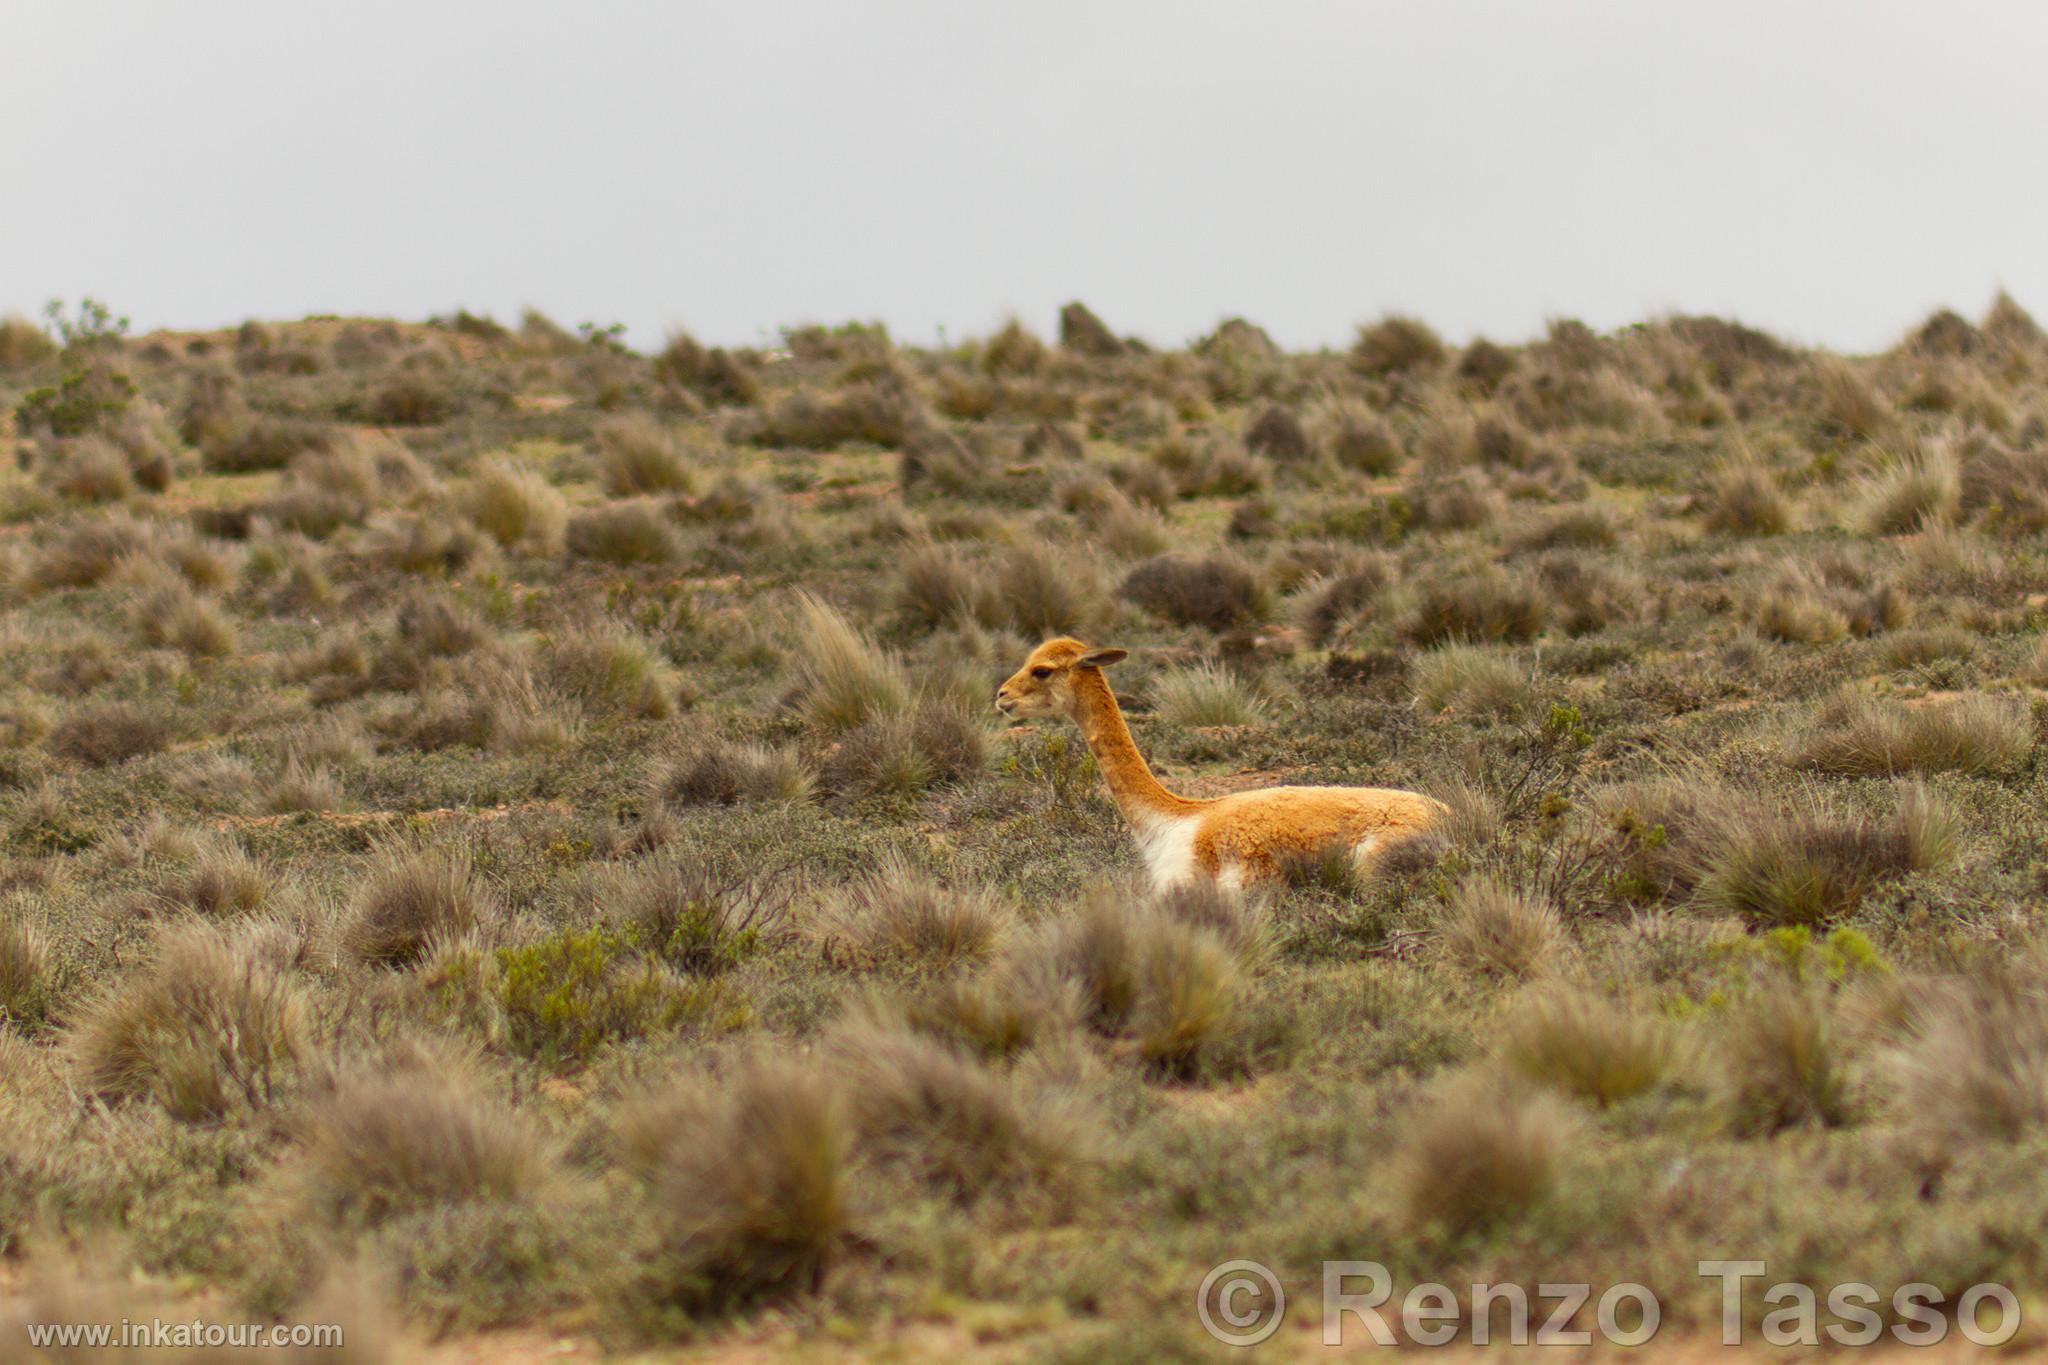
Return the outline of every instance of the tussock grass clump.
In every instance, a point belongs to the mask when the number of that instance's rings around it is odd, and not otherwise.
[[[1003,605],[1005,620],[1027,634],[1043,636],[1084,631],[1098,614],[1099,593],[1093,574],[1086,562],[1070,556],[1063,560],[1043,544],[1030,543],[1012,548],[998,561],[993,577],[997,598]]]
[[[1282,465],[1306,463],[1314,458],[1317,452],[1315,444],[1302,420],[1290,408],[1277,404],[1270,404],[1264,408],[1246,430],[1244,440],[1247,451],[1267,457]]]
[[[306,762],[294,754],[263,784],[261,798],[264,809],[273,815],[346,810],[348,802],[342,784],[333,772],[324,765]]]
[[[2034,746],[2034,726],[2023,702],[1980,693],[1916,707],[1852,692],[1842,694],[1825,707],[1812,730],[1790,747],[1787,759],[1796,766],[1836,776],[1874,776],[1952,772],[1989,776],[2014,770],[2026,761]]]
[[[529,1201],[543,1194],[553,1180],[553,1166],[541,1138],[521,1114],[484,1095],[477,1083],[452,1064],[414,1058],[350,1068],[310,1104],[304,1117],[298,1160],[291,1170],[304,1205],[319,1218],[338,1226],[374,1226],[417,1211],[482,1200]]]
[[[1850,620],[1822,588],[1805,575],[1787,573],[1761,597],[1755,609],[1755,623],[1758,631],[1768,638],[1782,642],[1816,645],[1831,643],[1845,637],[1850,631]]]
[[[831,606],[806,592],[796,596],[799,634],[801,707],[809,722],[829,731],[847,731],[875,718],[906,717],[913,708],[913,691],[900,662]]]
[[[127,455],[110,441],[98,436],[89,435],[75,440],[50,470],[50,484],[64,496],[90,502],[120,501],[136,492],[136,480]]]
[[[1151,686],[1157,715],[1169,724],[1187,728],[1262,724],[1270,715],[1270,707],[1251,685],[1227,668],[1210,660],[1194,665],[1168,671]]]
[[[1418,656],[1412,668],[1417,706],[1432,715],[1450,711],[1476,716],[1510,719],[1524,714],[1535,701],[1535,680],[1508,655],[1482,646],[1445,644]]]
[[[1311,415],[1311,427],[1316,445],[1327,452],[1343,468],[1373,476],[1389,475],[1399,467],[1403,456],[1401,445],[1390,424],[1364,404],[1355,400],[1334,400],[1316,408]]]
[[[1708,529],[1722,534],[1745,536],[1773,536],[1787,533],[1793,526],[1793,506],[1768,470],[1753,460],[1732,461],[1717,472],[1705,502],[1705,521]]]
[[[818,1289],[855,1225],[850,1186],[853,1134],[844,1088],[814,1066],[760,1054],[743,1060],[722,1078],[684,1078],[625,1107],[618,1124],[625,1162],[646,1178],[661,1248],[636,1287],[652,1308],[710,1313]]]
[[[1817,369],[1821,418],[1825,429],[1839,440],[1869,440],[1886,432],[1896,419],[1889,403],[1863,376],[1843,362],[1830,360]]]
[[[285,469],[305,453],[328,450],[336,438],[333,427],[298,419],[266,417],[236,428],[220,430],[209,439],[202,432],[201,441],[205,467],[214,473],[233,474]],[[194,420],[211,421],[209,417],[198,417]]]
[[[578,558],[620,566],[669,563],[678,557],[681,548],[677,535],[657,504],[637,498],[579,511],[567,521],[566,542],[569,553]]]
[[[1985,1142],[2018,1142],[2034,1136],[2048,1120],[2048,997],[2038,956],[2011,963],[1998,963],[1976,976],[1922,986],[1910,1000],[1907,1017],[1908,1040],[1890,1059],[1899,1114],[1909,1128],[1952,1152]]]
[[[504,548],[527,547],[541,554],[557,554],[567,545],[568,507],[561,493],[536,470],[521,467],[503,458],[485,461],[471,481],[465,502],[466,511],[475,524]]]
[[[1459,885],[1436,923],[1444,954],[1462,971],[1519,980],[1531,979],[1549,970],[1561,947],[1562,929],[1557,909],[1547,901],[1515,890],[1492,878],[1474,877]]]
[[[536,661],[538,675],[549,684],[596,713],[654,720],[669,718],[675,708],[673,671],[649,642],[629,630],[614,626],[579,629],[562,635],[543,646]]]
[[[111,1099],[149,1096],[175,1117],[188,1121],[216,1120],[239,1104],[268,1104],[283,1073],[305,1051],[306,1009],[297,990],[248,943],[204,925],[178,925],[162,933],[147,967],[113,980],[82,1009],[66,1040],[81,1084],[88,1092]]]
[[[1435,644],[1452,641],[1525,643],[1536,638],[1549,620],[1551,604],[1540,586],[1490,565],[1482,570],[1459,577],[1434,578],[1422,586],[1415,609],[1404,627],[1408,638],[1418,644]]]
[[[0,1021],[24,1031],[36,1029],[47,1019],[56,983],[54,957],[49,937],[41,927],[23,914],[19,903],[0,917]]]
[[[1022,1092],[1011,1076],[999,1076],[977,1061],[924,1034],[857,1019],[840,1025],[827,1045],[848,1085],[852,1119],[860,1147],[879,1159],[909,1170],[922,1182],[964,1203],[992,1190],[1028,1186],[1041,1190],[1069,1179],[1083,1151],[1084,1134],[1070,1109],[1047,1105]]]
[[[1220,632],[1262,614],[1266,604],[1260,584],[1250,569],[1233,559],[1218,557],[1197,558],[1168,554],[1143,562],[1132,569],[1119,588],[1120,597],[1174,624],[1197,626]]]
[[[475,871],[467,853],[454,849],[388,850],[381,854],[356,897],[342,928],[343,948],[357,960],[379,966],[404,967],[419,961],[434,940],[451,940],[496,929],[503,913],[494,893]]]
[[[1847,1066],[1828,998],[1815,990],[1780,982],[1749,993],[1722,1020],[1723,1101],[1730,1122],[1740,1134],[1763,1136],[1802,1126],[1840,1127],[1854,1117]]]
[[[597,429],[594,440],[599,478],[607,493],[616,498],[663,493],[687,493],[696,485],[694,476],[674,435],[649,416],[638,414],[608,420]]]
[[[1019,980],[1071,982],[1082,1004],[1083,1017],[1095,1030],[1121,1040],[1147,1067],[1167,1076],[1196,1081],[1246,1071],[1284,1042],[1272,1027],[1279,1022],[1255,1009],[1243,961],[1214,929],[1174,916],[1155,905],[1126,903],[1107,892],[1089,897],[1073,913],[1041,928],[1022,948],[1014,967]]]
[[[1897,669],[1912,668],[1949,660],[1968,660],[1977,652],[1978,637],[1966,629],[1956,626],[1932,626],[1898,632],[1887,637],[1879,654],[1886,667]]]
[[[988,626],[999,624],[1007,615],[1002,591],[991,577],[974,564],[953,545],[927,544],[913,548],[902,559],[896,602],[907,617],[925,628],[936,628],[965,620]]]
[[[1953,523],[1962,503],[1962,470],[1955,450],[1947,444],[1923,445],[1893,457],[1863,482],[1859,498],[1859,517],[1864,527],[1876,535],[1904,534]]]
[[[1288,601],[1288,612],[1294,623],[1316,646],[1326,646],[1348,629],[1364,621],[1379,602],[1390,581],[1390,571],[1382,560],[1370,559],[1329,574],[1317,574],[1306,580]]]
[[[1011,906],[979,888],[950,888],[901,858],[889,858],[829,899],[816,932],[831,955],[848,955],[863,963],[910,962],[933,970],[990,957],[1003,943],[1014,917]]]
[[[197,912],[210,918],[252,914],[264,907],[271,897],[274,887],[270,874],[238,847],[231,846],[206,852],[174,888],[177,899]]]
[[[81,707],[67,714],[49,733],[44,745],[52,755],[103,768],[166,750],[172,734],[168,720],[156,709],[125,702],[110,702]]]
[[[815,783],[811,772],[800,756],[789,748],[737,743],[713,737],[700,742],[661,764],[652,779],[651,790],[657,802],[670,808],[703,805],[731,806],[751,802],[776,801],[800,802],[809,798]]]
[[[937,785],[966,781],[983,772],[988,764],[988,723],[978,714],[971,714],[944,698],[925,698],[907,715],[879,714],[840,734],[836,749],[825,759],[821,782],[827,794],[843,797],[911,797]]]
[[[1447,358],[1447,350],[1435,331],[1418,319],[1397,315],[1390,315],[1375,323],[1361,328],[1350,353],[1351,366],[1361,373],[1376,378],[1402,376],[1439,369]]]
[[[760,380],[748,361],[723,348],[707,348],[686,332],[678,331],[670,335],[663,349],[654,356],[651,367],[656,377],[682,386],[710,402],[738,406],[749,405],[757,400],[760,390]]]
[[[1457,1236],[1508,1225],[1545,1204],[1553,1196],[1573,1130],[1567,1114],[1553,1098],[1539,1091],[1507,1088],[1476,1075],[1451,1081],[1406,1120],[1398,1160],[1398,1195],[1411,1224]]]
[[[1838,817],[1817,813],[1788,815],[1771,811],[1724,814],[1711,843],[1693,850],[1698,862],[1696,898],[1709,907],[1765,925],[1810,925],[1830,922],[1853,910],[1873,884],[1943,864],[1954,855],[1958,836],[1953,813],[1929,791],[1908,788],[1891,818]]]
[[[1604,997],[1576,991],[1552,991],[1531,1000],[1514,1022],[1502,1051],[1503,1062],[1522,1078],[1605,1107],[1652,1089],[1662,1081],[1674,1062],[1673,1040],[1660,1020],[1620,1007]]]
[[[1460,353],[1454,372],[1456,378],[1482,396],[1491,396],[1518,367],[1519,362],[1513,352],[1481,336],[1476,339]]]
[[[127,516],[118,514],[78,521],[59,528],[43,546],[28,574],[31,581],[41,588],[91,587],[108,578],[124,560],[145,550],[153,540],[149,528]]]
[[[239,632],[220,606],[195,594],[180,582],[148,593],[135,604],[135,616],[140,636],[147,645],[174,648],[193,658],[222,658],[235,652]]]

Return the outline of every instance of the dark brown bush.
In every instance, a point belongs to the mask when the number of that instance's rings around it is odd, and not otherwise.
[[[722,348],[707,348],[686,332],[676,331],[653,360],[651,367],[657,378],[687,389],[711,403],[738,406],[751,405],[760,395],[760,383],[755,371],[741,358]]]
[[[100,768],[166,750],[172,737],[169,722],[157,712],[132,703],[116,702],[85,707],[71,713],[50,732],[45,744],[51,754]]]
[[[457,396],[451,384],[423,374],[413,373],[394,376],[373,390],[363,404],[363,415],[368,421],[385,426],[430,426],[447,420],[458,408]]]
[[[1518,365],[1514,353],[1482,337],[1474,340],[1460,355],[1455,371],[1456,377],[1482,396],[1491,396]]]
[[[1438,577],[1422,585],[1417,604],[1405,630],[1409,638],[1417,644],[1434,644],[1449,640],[1527,642],[1541,633],[1551,616],[1551,605],[1543,589],[1490,565],[1480,571],[1457,577]]]
[[[1362,328],[1351,350],[1351,365],[1368,376],[1384,378],[1437,369],[1445,362],[1447,352],[1441,340],[1428,325],[1412,317],[1389,315],[1378,322]]]
[[[1112,357],[1124,354],[1126,345],[1082,302],[1075,301],[1068,304],[1060,311],[1060,347],[1081,354],[1096,357]]]
[[[332,429],[319,423],[289,418],[264,418],[202,444],[204,463],[209,470],[221,473],[239,473],[283,469],[302,453],[325,451],[332,447],[334,436]]]
[[[1976,328],[1954,310],[1944,308],[1935,312],[1912,333],[1907,343],[1908,349],[1923,356],[1951,359],[1968,359],[1980,349],[1982,339]]]
[[[1314,443],[1304,425],[1291,409],[1277,404],[1269,404],[1245,432],[1245,447],[1252,453],[1262,455],[1284,464],[1305,462],[1313,458],[1315,451]]]
[[[1121,597],[1170,622],[1221,631],[1253,619],[1263,603],[1258,581],[1248,568],[1234,560],[1212,557],[1198,559],[1168,553],[1136,565],[1119,588]]]
[[[618,565],[669,563],[680,551],[675,532],[657,506],[644,500],[627,500],[575,513],[568,523],[566,541],[569,553],[577,558]]]

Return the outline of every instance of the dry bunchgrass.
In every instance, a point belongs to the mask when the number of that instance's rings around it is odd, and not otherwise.
[[[1709,529],[1723,534],[1747,536],[1772,536],[1787,533],[1793,526],[1793,506],[1769,470],[1753,459],[1731,461],[1717,472],[1705,502],[1705,521]]]
[[[1952,1154],[1985,1142],[2018,1142],[2035,1135],[2048,1120],[2048,998],[2038,953],[1996,964],[1970,977],[1919,985],[1909,999],[1906,1042],[1889,1058],[1899,1115],[1909,1128]]]
[[[624,627],[608,626],[569,631],[543,645],[536,662],[536,675],[594,713],[654,720],[667,719],[675,710],[675,680],[673,670],[649,641]]]
[[[175,899],[202,915],[212,918],[253,914],[266,906],[274,892],[274,881],[269,872],[237,846],[230,845],[200,853],[191,868],[169,888]]]
[[[1119,595],[1143,609],[1176,624],[1200,626],[1219,632],[1251,619],[1264,609],[1265,599],[1260,583],[1247,566],[1227,557],[1192,558],[1169,554],[1146,561],[1134,567],[1121,584]]]
[[[648,1183],[649,1212],[660,1236],[657,1250],[634,1287],[652,1311],[714,1312],[817,1289],[855,1227],[851,1174],[853,1131],[843,1087],[818,1067],[767,1054],[744,1058],[723,1076],[682,1077],[627,1104],[616,1119],[623,1160]]]
[[[351,957],[376,966],[405,967],[417,962],[433,942],[493,930],[503,915],[495,894],[475,870],[467,854],[455,849],[393,850],[382,852],[357,894],[341,930],[343,946]]]
[[[926,1034],[856,1017],[840,1024],[827,1042],[837,1070],[847,1080],[852,1120],[860,1147],[878,1160],[904,1168],[922,1183],[964,1203],[995,1190],[1044,1192],[1070,1181],[1090,1146],[1091,1137],[1078,1111],[1026,1094],[1013,1073],[1001,1074]]]
[[[609,496],[626,497],[667,493],[687,493],[693,489],[696,480],[677,437],[648,416],[636,415],[614,419],[599,427],[594,439],[599,477]]]
[[[1421,1230],[1433,1228],[1454,1236],[1506,1226],[1542,1207],[1554,1195],[1567,1150],[1575,1135],[1568,1116],[1553,1098],[1539,1091],[1502,1086],[1479,1075],[1470,1075],[1450,1081],[1406,1120],[1397,1159],[1397,1193],[1409,1221]]]
[[[1831,775],[1878,776],[1951,772],[1985,776],[2010,771],[2027,761],[2034,744],[2033,720],[2020,700],[1975,693],[1915,708],[1853,692],[1838,696],[1824,708],[1813,728],[1789,747],[1788,759],[1796,766]]]
[[[239,1105],[264,1105],[273,1099],[276,1086],[307,1047],[307,1006],[299,991],[248,942],[205,925],[173,925],[159,937],[149,962],[143,969],[109,981],[79,1012],[65,1040],[82,1089],[110,1099],[149,1096],[176,1118],[192,1121],[217,1119]]]
[[[807,592],[797,595],[802,709],[810,722],[829,731],[847,731],[872,719],[908,716],[913,706],[913,692],[900,662],[873,639],[850,624],[835,608]]]
[[[1442,367],[1447,357],[1446,347],[1435,332],[1420,320],[1400,315],[1391,315],[1361,329],[1351,351],[1351,365],[1361,373],[1377,379],[1423,373]]]
[[[1674,1062],[1674,1042],[1664,1022],[1585,991],[1556,990],[1534,997],[1509,1025],[1509,1035],[1502,1049],[1503,1064],[1523,1078],[1605,1108],[1654,1088],[1667,1076]]]
[[[1801,1126],[1839,1127],[1855,1116],[1847,1061],[1830,1000],[1814,989],[1791,983],[1777,983],[1748,994],[1722,1019],[1722,1097],[1729,1121],[1740,1133],[1766,1135]]]
[[[1450,643],[1419,654],[1413,666],[1413,681],[1417,706],[1433,715],[1448,711],[1467,716],[1496,719],[1512,719],[1525,713],[1535,702],[1535,678],[1509,656],[1489,647]]]
[[[799,802],[809,798],[816,784],[812,773],[799,754],[789,748],[731,742],[713,737],[699,742],[662,763],[651,779],[650,790],[656,801],[667,807],[678,808],[700,805],[730,806],[748,802],[778,801]]]
[[[460,1065],[423,1056],[402,1056],[349,1066],[314,1099],[302,1116],[302,1141],[288,1173],[306,1210],[334,1226],[373,1226],[410,1213],[481,1200],[530,1201],[545,1195],[554,1178],[552,1162],[540,1136],[521,1114],[492,1098]]]
[[[48,1016],[56,984],[54,957],[50,939],[40,924],[26,913],[28,906],[20,901],[0,911],[0,1020],[20,1031],[37,1030]]]
[[[166,718],[156,709],[128,702],[110,702],[85,706],[68,713],[49,733],[44,745],[54,755],[96,767],[106,767],[164,751],[171,741],[171,728]]]
[[[937,786],[971,780],[986,768],[989,752],[989,726],[980,712],[970,714],[952,701],[938,696],[920,699],[908,715],[880,713],[841,733],[821,769],[821,787],[828,796],[844,799],[875,797],[911,798]]]
[[[632,499],[579,511],[569,519],[566,530],[566,548],[574,557],[619,566],[668,563],[678,557],[681,548],[675,531],[658,506],[645,499]]]
[[[1156,712],[1165,723],[1185,728],[1257,725],[1269,718],[1270,705],[1250,684],[1225,667],[1210,660],[1167,671],[1152,684],[1151,691]]]
[[[1541,976],[1555,963],[1561,947],[1562,929],[1556,908],[1545,900],[1520,892],[1490,878],[1476,877],[1459,885],[1436,923],[1439,940],[1448,959],[1463,972],[1520,980]]]
[[[502,458],[483,462],[468,487],[465,507],[473,522],[506,549],[527,548],[545,556],[560,553],[567,543],[568,507],[561,493],[538,472]]]
[[[1882,535],[1904,534],[1953,523],[1962,503],[1961,465],[1953,448],[1943,443],[1920,446],[1892,456],[1864,480],[1858,499],[1860,524],[1871,533]]]
[[[829,898],[813,931],[831,956],[874,965],[910,964],[935,971],[988,958],[1003,945],[1014,919],[1014,909],[997,897],[983,890],[950,888],[903,859],[891,857]]]
[[[1093,1028],[1118,1040],[1148,1068],[1166,1076],[1201,1080],[1254,1067],[1262,1054],[1284,1043],[1255,1007],[1246,963],[1217,930],[1175,915],[1158,906],[1126,901],[1106,892],[1089,897],[1071,913],[1041,928],[1021,946],[1013,970],[1018,981],[1067,981],[1078,995],[1085,1019]]]

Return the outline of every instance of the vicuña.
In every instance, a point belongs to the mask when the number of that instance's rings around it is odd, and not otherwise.
[[[1288,786],[1240,792],[1214,799],[1190,799],[1166,790],[1138,750],[1102,669],[1128,657],[1124,648],[1096,648],[1064,636],[1041,643],[997,693],[996,707],[1012,718],[1064,714],[1078,725],[1138,842],[1154,887],[1162,889],[1206,878],[1229,890],[1282,877],[1290,862],[1347,855],[1364,866],[1393,843],[1425,831],[1446,812],[1443,804],[1425,795],[1398,789]]]

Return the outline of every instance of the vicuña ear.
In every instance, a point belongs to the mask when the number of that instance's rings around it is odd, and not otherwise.
[[[1120,648],[1103,648],[1091,650],[1076,661],[1079,666],[1100,668],[1120,661],[1128,657],[1128,651]]]

